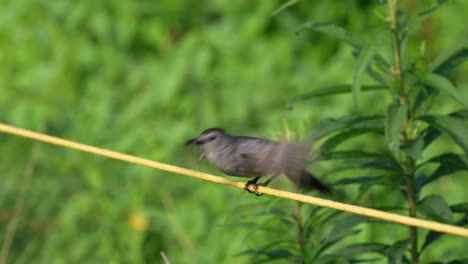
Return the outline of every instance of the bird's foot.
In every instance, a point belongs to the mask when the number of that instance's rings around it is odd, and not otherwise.
[[[262,196],[263,194],[258,191],[258,186],[266,186],[266,184],[262,183],[259,184],[254,181],[249,181],[245,184],[244,189],[246,190],[250,193],[253,193],[258,196]]]

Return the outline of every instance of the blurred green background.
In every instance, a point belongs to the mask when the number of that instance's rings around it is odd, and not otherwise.
[[[352,82],[355,62],[350,47],[318,33],[295,30],[309,20],[333,22],[369,39],[384,28],[380,14],[382,10],[378,1],[302,1],[273,16],[271,15],[284,1],[183,1],[179,0],[139,1],[85,1],[6,0],[0,2],[0,121],[9,124],[100,147],[189,168],[196,168],[197,151],[183,147],[183,143],[209,127],[222,127],[231,133],[278,139],[293,131],[305,135],[317,120],[350,114],[354,109],[352,96],[346,95],[296,103],[291,111],[287,106],[292,98],[321,87]],[[173,263],[250,263],[250,256],[236,254],[256,246],[264,234],[231,226],[252,208],[288,202],[269,197],[255,197],[240,190],[45,144],[40,144],[16,233],[9,254],[9,263],[157,263],[162,261],[159,251],[163,251]],[[9,222],[13,215],[15,202],[22,187],[22,181],[34,143],[30,140],[0,133],[0,237],[4,237]],[[466,22],[468,1],[450,1],[429,18],[411,37],[409,52],[417,56],[424,40],[427,57],[432,58],[467,35]],[[366,113],[383,111],[385,100],[379,92],[363,96],[362,107]],[[407,1],[401,7],[413,16],[431,1]],[[452,77],[467,94],[468,78],[466,65]],[[457,185],[461,194],[453,194],[452,201],[466,201],[466,177]],[[448,186],[434,186],[434,191],[451,191],[455,184],[448,180]],[[198,169],[221,175],[209,165],[204,164]],[[291,189],[285,181],[278,181],[273,187]],[[452,105],[441,102],[440,111],[451,109]],[[463,248],[453,248],[454,254],[463,254]],[[368,206],[387,202],[370,200]],[[326,169],[317,164],[318,175]],[[465,240],[455,242],[461,247]],[[338,179],[324,179],[330,183]]]

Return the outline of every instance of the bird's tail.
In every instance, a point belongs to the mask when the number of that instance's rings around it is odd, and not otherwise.
[[[307,171],[308,170],[302,169],[295,173],[286,173],[287,177],[297,186],[301,189],[315,189],[325,194],[332,194],[332,193],[331,189],[321,182]]]

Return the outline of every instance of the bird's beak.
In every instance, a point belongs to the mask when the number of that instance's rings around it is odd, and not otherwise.
[[[188,140],[185,144],[186,146],[193,145],[198,145],[201,143],[196,139],[192,139]]]

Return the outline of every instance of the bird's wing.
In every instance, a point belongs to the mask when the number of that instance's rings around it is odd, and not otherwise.
[[[240,160],[248,173],[253,176],[263,176],[269,174],[265,170],[262,160],[262,155],[266,154],[265,147],[270,141],[262,139],[257,138],[245,137],[236,137],[236,150],[235,154],[239,156]]]

